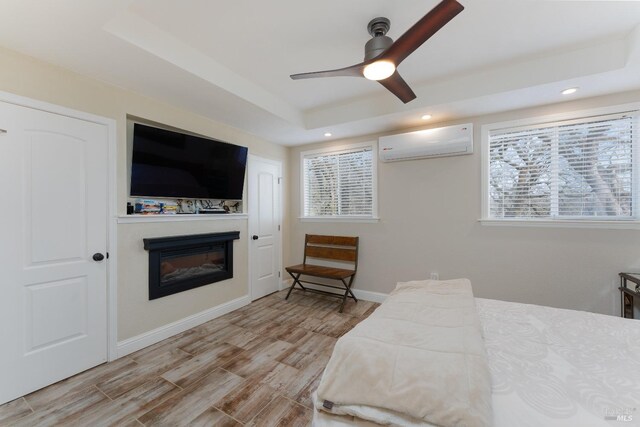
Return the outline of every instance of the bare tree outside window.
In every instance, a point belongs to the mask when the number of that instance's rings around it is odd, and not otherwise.
[[[305,156],[303,160],[304,176],[304,216],[373,216],[373,150],[369,148],[348,151]]]
[[[515,218],[624,219],[634,217],[632,201],[633,187],[633,148],[634,128],[637,119],[631,116],[617,116],[535,126],[519,129],[505,129],[489,133],[489,182],[490,214],[491,218]]]

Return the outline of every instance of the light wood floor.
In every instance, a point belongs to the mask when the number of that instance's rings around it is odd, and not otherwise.
[[[312,416],[311,394],[315,389],[337,339],[370,314],[378,304],[364,301],[348,301],[343,314],[338,314],[338,300],[317,295],[294,292],[286,302],[283,291],[256,301],[250,305],[110,363],[92,369],[21,398],[0,406],[0,425],[21,426],[68,425],[79,426],[183,426],[240,426],[304,426],[309,424]]]

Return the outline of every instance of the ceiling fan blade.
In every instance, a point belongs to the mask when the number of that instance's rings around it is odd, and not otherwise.
[[[300,79],[304,79],[326,77],[346,76],[351,77],[363,77],[364,63],[360,63],[352,66],[339,69],[321,71],[304,73],[290,75],[290,78],[296,80]]]
[[[465,8],[455,0],[443,0],[394,42],[378,59],[383,59],[390,60],[397,66],[427,40],[443,27]]]
[[[400,99],[405,104],[411,101],[416,98],[415,94],[409,86],[400,75],[396,70],[393,75],[386,79],[378,81],[378,82]]]

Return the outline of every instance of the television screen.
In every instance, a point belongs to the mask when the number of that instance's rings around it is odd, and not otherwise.
[[[180,198],[238,200],[242,199],[247,155],[247,148],[223,142],[156,128],[136,123],[134,127],[130,196]]]

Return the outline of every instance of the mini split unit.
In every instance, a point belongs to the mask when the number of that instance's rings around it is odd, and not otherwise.
[[[408,160],[471,154],[473,153],[473,124],[468,124],[458,125],[424,130],[381,137],[379,139],[379,159],[384,162]]]

